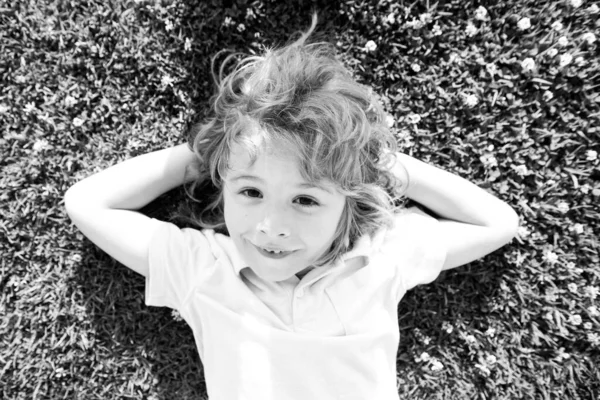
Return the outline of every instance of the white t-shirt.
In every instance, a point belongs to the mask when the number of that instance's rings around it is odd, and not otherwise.
[[[230,238],[210,230],[180,229],[172,224],[155,220],[156,227],[149,253],[150,272],[146,282],[146,304],[150,306],[166,306],[177,310],[192,329],[204,370],[209,398],[213,400],[298,400],[317,399],[362,400],[366,399],[397,400],[396,371],[396,357],[399,343],[397,305],[407,290],[417,285],[431,282],[439,275],[446,256],[445,246],[438,237],[437,220],[416,209],[409,209],[396,216],[395,228],[389,230],[383,229],[372,237],[361,237],[353,249],[332,265],[313,269],[300,279],[295,276],[283,282],[268,282],[259,278],[245,264]]]

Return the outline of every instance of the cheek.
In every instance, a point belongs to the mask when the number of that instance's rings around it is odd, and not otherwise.
[[[312,225],[312,229],[316,234],[319,238],[319,240],[333,240],[333,236],[335,235],[340,219],[342,215],[342,211],[338,209],[327,213],[314,220]]]
[[[246,208],[239,204],[235,202],[231,195],[232,194],[224,193],[224,216],[225,222],[229,229],[234,231],[238,230],[242,227],[248,223],[248,218],[250,214]]]

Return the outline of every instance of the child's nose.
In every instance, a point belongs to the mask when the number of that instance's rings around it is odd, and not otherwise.
[[[288,219],[284,210],[281,210],[274,207],[268,207],[265,211],[263,216],[260,220],[258,226],[259,231],[269,236],[276,237],[286,237],[290,236],[290,225]]]

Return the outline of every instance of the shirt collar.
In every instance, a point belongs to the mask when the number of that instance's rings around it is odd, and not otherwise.
[[[239,275],[241,270],[249,266],[248,265],[245,261],[244,261],[232,240],[231,242],[232,248],[233,251],[229,252],[232,254],[232,263],[236,274]]]

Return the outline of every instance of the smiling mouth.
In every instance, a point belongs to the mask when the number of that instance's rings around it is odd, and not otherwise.
[[[268,258],[276,259],[280,259],[286,257],[291,254],[295,252],[297,250],[289,251],[269,251],[260,247],[256,246],[254,246],[262,255]]]

